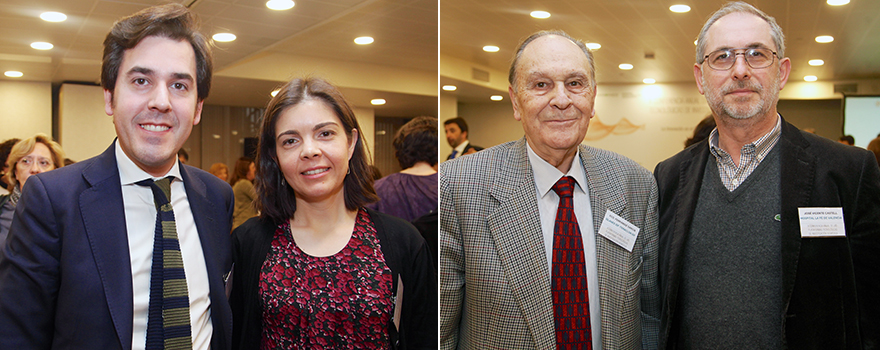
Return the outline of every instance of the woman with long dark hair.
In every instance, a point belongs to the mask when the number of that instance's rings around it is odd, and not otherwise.
[[[405,221],[365,208],[366,204],[376,200],[367,153],[356,118],[339,91],[326,81],[314,77],[287,82],[270,102],[263,118],[258,149],[256,184],[258,216],[233,231],[234,267],[230,300],[234,316],[233,345],[241,349],[417,349],[437,347],[437,321],[436,280],[428,247],[414,227]]]

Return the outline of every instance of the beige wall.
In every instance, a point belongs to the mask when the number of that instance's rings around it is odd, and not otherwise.
[[[107,149],[116,136],[112,118],[105,113],[103,93],[103,89],[99,86],[68,84],[63,84],[60,89],[59,96],[59,109],[58,116],[59,120],[58,141],[62,146],[68,158],[77,161],[81,161],[97,155]]]
[[[42,133],[52,136],[52,97],[51,84],[47,82],[32,82],[0,81],[0,131],[0,142],[12,138],[28,138],[37,133]]]

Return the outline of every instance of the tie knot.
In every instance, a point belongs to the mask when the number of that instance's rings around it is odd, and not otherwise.
[[[173,176],[169,176],[162,179],[155,181],[148,179],[137,182],[135,183],[141,186],[150,187],[152,191],[154,196],[154,200],[158,207],[167,203],[170,202],[170,186]]]
[[[565,176],[560,178],[552,188],[552,189],[560,198],[571,197],[573,196],[574,185],[575,183],[573,178],[569,176]]]

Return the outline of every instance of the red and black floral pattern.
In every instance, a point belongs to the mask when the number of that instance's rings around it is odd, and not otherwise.
[[[263,318],[261,349],[390,349],[388,327],[393,309],[391,273],[385,262],[374,225],[366,211],[359,209],[354,230],[349,243],[339,252],[331,256],[319,257],[310,256],[299,249],[292,238],[289,223],[284,223],[277,228],[268,257],[262,267],[260,279],[260,290]]]

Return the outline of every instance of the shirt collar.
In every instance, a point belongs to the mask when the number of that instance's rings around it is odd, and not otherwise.
[[[777,121],[775,126],[769,132],[753,142],[743,146],[743,150],[749,147],[754,147],[757,153],[766,153],[765,151],[777,142],[781,133],[781,118],[777,113]],[[719,137],[717,126],[710,134],[708,143],[711,152],[716,158],[720,158],[728,153],[718,146],[718,135]]]
[[[182,181],[182,177],[180,173],[179,162],[175,162],[171,169],[164,175],[160,177],[154,177],[140,168],[124,153],[117,139],[115,142],[115,153],[120,179],[122,185],[129,185],[148,178],[156,180],[169,176],[173,176],[178,181]]]
[[[559,179],[565,176],[570,176],[574,178],[576,183],[575,190],[586,194],[586,175],[581,162],[579,146],[576,152],[575,157],[568,173],[564,174],[555,167],[538,156],[526,142],[528,157],[534,174],[535,182],[539,195],[542,197],[548,193]]]
[[[463,142],[453,149],[458,152],[455,154],[457,155],[461,155],[463,154],[465,149],[469,143],[469,141],[468,140],[464,140]]]

